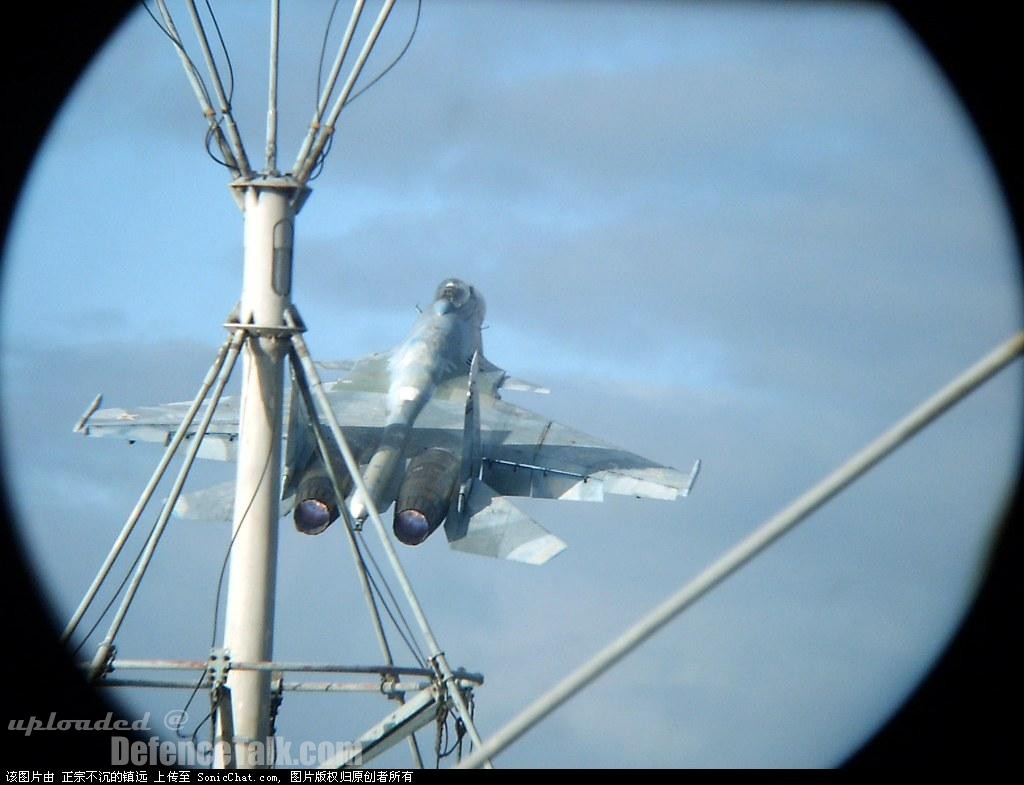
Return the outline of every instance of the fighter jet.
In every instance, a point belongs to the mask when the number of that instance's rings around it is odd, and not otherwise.
[[[351,361],[323,364],[348,373],[326,387],[331,406],[354,455],[358,456],[364,484],[378,511],[394,505],[393,530],[397,539],[410,547],[422,543],[443,524],[452,549],[533,564],[543,564],[567,546],[506,500],[512,496],[601,502],[605,493],[670,500],[689,494],[701,465],[698,459],[687,474],[649,460],[504,401],[498,393],[509,390],[545,393],[549,390],[514,378],[484,357],[481,336],[486,307],[482,295],[468,283],[452,278],[440,283],[431,306],[421,312],[407,338],[392,350]],[[346,477],[343,500],[336,497],[300,395],[290,395],[282,484],[282,515],[291,512],[297,531],[313,536],[322,532],[338,517],[343,503],[357,527],[368,515],[368,503]],[[174,403],[134,409],[102,409],[86,415],[75,428],[85,434],[167,443],[190,404]],[[233,460],[238,432],[238,401],[225,397],[219,404],[199,453],[200,457]],[[174,510],[181,517],[230,520],[233,490],[230,484],[184,494]]]

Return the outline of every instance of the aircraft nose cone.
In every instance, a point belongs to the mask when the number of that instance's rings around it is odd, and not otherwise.
[[[455,307],[452,301],[448,299],[441,299],[434,302],[434,310],[437,315],[444,315],[453,311]]]
[[[312,535],[319,534],[329,526],[332,520],[329,508],[325,503],[316,499],[307,499],[296,505],[293,516],[296,527],[301,533]]]
[[[409,509],[400,512],[395,515],[393,530],[397,538],[406,545],[417,545],[423,542],[430,533],[429,523],[424,515],[415,509]]]

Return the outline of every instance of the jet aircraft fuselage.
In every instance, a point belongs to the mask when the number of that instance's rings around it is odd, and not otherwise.
[[[501,399],[501,389],[547,393],[547,389],[518,380],[484,358],[480,336],[486,307],[478,290],[454,277],[441,283],[430,306],[422,311],[405,340],[391,351],[333,365],[347,369],[348,375],[324,386],[333,416],[356,456],[369,497],[379,512],[395,503],[393,528],[397,539],[411,546],[422,542],[443,523],[452,549],[539,565],[563,550],[566,544],[510,502],[508,496],[599,502],[609,493],[668,500],[688,495],[699,468],[698,460],[687,475]],[[301,396],[293,392],[290,399],[282,484],[282,515],[291,507],[296,528],[306,534],[320,534],[346,509],[357,523],[368,516],[370,506],[348,477],[330,469],[340,467],[340,455],[321,455],[311,416],[324,423],[325,412],[307,412]],[[190,404],[180,403],[126,409],[98,409],[98,399],[75,428],[85,434],[167,443]],[[238,401],[222,397],[199,451],[200,457],[234,460],[239,430]],[[229,483],[184,494],[174,509],[182,517],[231,520],[234,489]]]
[[[483,298],[468,284],[455,278],[444,281],[438,288],[432,305],[420,315],[406,339],[392,351],[388,364],[390,380],[386,402],[386,417],[380,445],[372,455],[364,475],[365,485],[378,508],[385,506],[388,491],[392,489],[398,465],[414,422],[437,385],[453,377],[467,373],[474,354],[482,351],[481,329],[486,307]],[[352,517],[360,522],[368,516],[367,506],[359,494],[355,494],[350,505]],[[396,532],[403,541],[401,523],[400,519],[396,524]],[[411,531],[408,538],[416,538]]]

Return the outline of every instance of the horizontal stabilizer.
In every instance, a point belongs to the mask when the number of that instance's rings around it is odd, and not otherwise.
[[[235,481],[229,481],[212,487],[185,493],[180,495],[174,508],[174,515],[182,519],[232,522],[235,491]]]
[[[223,522],[232,522],[235,496],[235,481],[229,481],[214,486],[186,493],[180,495],[174,508],[173,512],[176,517],[184,519]],[[294,504],[294,495],[280,502],[280,515],[284,517],[290,513]]]
[[[540,394],[550,394],[550,388],[545,387],[523,380],[518,379],[507,375],[502,381],[500,386],[502,390],[506,390],[524,392],[530,392]]]
[[[566,544],[546,530],[480,480],[473,483],[464,516],[452,510],[444,526],[450,545],[455,550],[538,565],[543,564],[566,548]]]

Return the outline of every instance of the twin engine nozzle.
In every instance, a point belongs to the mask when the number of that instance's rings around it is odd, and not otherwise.
[[[310,535],[321,534],[340,514],[330,478],[321,467],[307,472],[298,486],[293,516],[296,528],[302,533]],[[340,489],[347,494],[351,481],[347,474],[343,480],[347,487]]]
[[[420,545],[444,522],[457,489],[460,461],[453,453],[440,448],[429,448],[411,459],[399,489],[396,502],[393,529],[396,536],[403,544]],[[329,478],[321,468],[308,473],[299,484],[293,516],[296,527],[302,533],[313,535],[323,532],[339,515],[338,504]],[[351,481],[346,477],[346,487],[342,489],[346,495],[351,491]]]
[[[397,538],[406,545],[419,545],[442,524],[447,515],[458,484],[460,460],[449,451],[439,448],[430,448],[414,457],[410,462],[396,501],[393,529]]]

